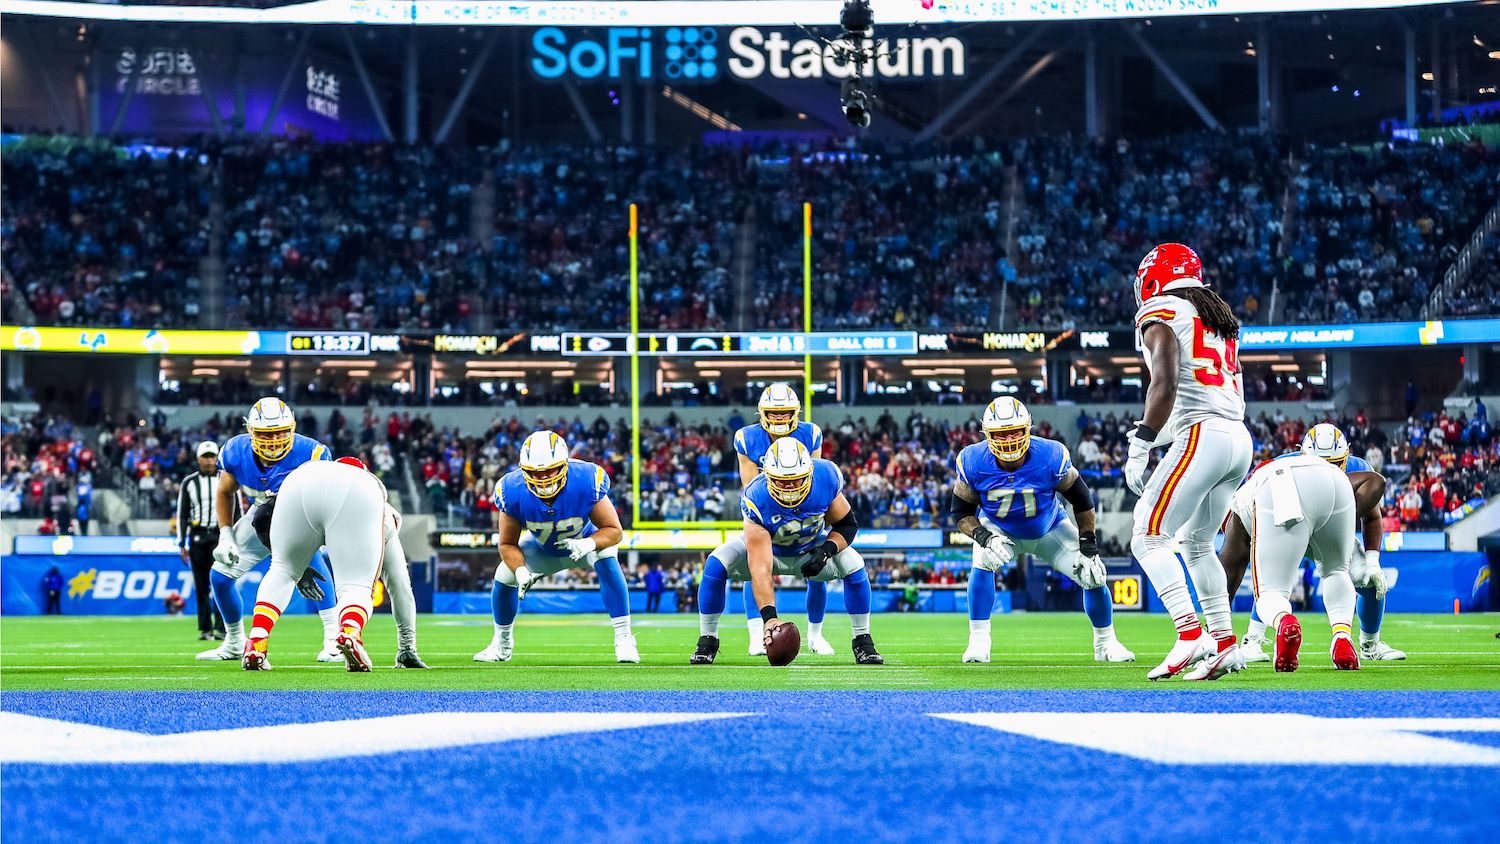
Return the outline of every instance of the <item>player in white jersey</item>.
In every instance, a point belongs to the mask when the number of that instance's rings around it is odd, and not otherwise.
[[[350,672],[370,672],[372,663],[362,641],[362,631],[373,607],[373,585],[385,565],[405,566],[406,562],[398,539],[399,517],[388,503],[385,487],[358,459],[345,457],[335,462],[309,462],[293,470],[282,484],[270,525],[271,565],[258,590],[251,633],[244,649],[243,664],[247,670],[269,670],[268,649],[271,630],[307,569],[312,552],[326,544],[338,602],[339,630],[335,642]]]
[[[1296,671],[1302,637],[1301,624],[1293,613],[1288,595],[1299,577],[1302,558],[1308,555],[1316,562],[1322,585],[1326,612],[1333,632],[1330,654],[1336,669],[1358,670],[1359,661],[1351,634],[1356,592],[1348,564],[1354,552],[1356,509],[1353,487],[1345,473],[1317,455],[1293,452],[1270,461],[1258,468],[1235,494],[1227,534],[1241,528],[1248,532],[1252,583],[1257,613],[1276,631],[1275,668],[1278,672]]]
[[[1187,246],[1167,242],[1150,251],[1138,266],[1134,291],[1140,307],[1135,321],[1151,377],[1142,420],[1132,432],[1124,476],[1130,488],[1141,496],[1135,510],[1131,548],[1171,616],[1179,637],[1163,662],[1147,674],[1151,680],[1171,677],[1200,662],[1187,679],[1214,679],[1244,667],[1233,633],[1225,575],[1214,549],[1214,538],[1251,463],[1252,443],[1243,421],[1245,410],[1237,352],[1239,323],[1225,302],[1204,284],[1201,259]],[[1210,637],[1205,639],[1177,554],[1178,549],[1191,574]],[[1152,448],[1171,444],[1148,481],[1148,458]]]

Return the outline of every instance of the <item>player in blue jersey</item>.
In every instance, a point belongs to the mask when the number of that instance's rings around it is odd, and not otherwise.
[[[791,437],[806,446],[812,457],[820,457],[823,441],[822,429],[810,422],[800,421],[801,403],[795,391],[786,383],[773,383],[763,390],[758,403],[759,422],[739,429],[734,436],[742,492],[760,473],[760,465],[773,442],[782,437]],[[813,652],[820,655],[833,655],[835,651],[822,632],[827,600],[827,587],[824,582],[814,580],[807,582],[808,645]],[[743,587],[749,639],[749,655],[764,655],[763,637],[764,625],[753,597],[751,585],[747,580]]]
[[[769,447],[762,465],[762,473],[747,486],[741,497],[744,532],[712,552],[705,566],[700,593],[700,635],[691,664],[713,664],[719,649],[718,623],[725,606],[730,578],[751,581],[754,601],[766,626],[766,638],[780,622],[775,609],[774,575],[798,575],[810,581],[842,580],[853,633],[851,646],[858,665],[884,664],[870,634],[871,589],[862,557],[851,546],[859,525],[842,491],[843,479],[837,467],[830,461],[813,458],[802,441],[782,436]]]
[[[236,583],[269,555],[269,528],[277,491],[286,477],[299,466],[309,461],[333,459],[328,448],[315,440],[295,433],[295,418],[291,409],[279,398],[269,397],[256,401],[245,418],[246,432],[232,437],[220,451],[221,480],[217,488],[215,504],[219,524],[232,526],[221,531],[210,577],[212,592],[226,627],[226,637],[218,648],[198,653],[198,660],[241,660],[246,642],[243,619],[244,604]],[[317,658],[320,662],[343,662],[343,657],[336,647],[337,625],[336,601],[331,594],[325,594],[315,602],[324,625],[324,646]],[[310,569],[327,578],[330,572],[325,554],[320,550],[314,556]],[[236,522],[237,496],[241,493],[250,500],[251,508]]]
[[[1387,585],[1379,560],[1382,537],[1380,508],[1387,488],[1386,479],[1372,469],[1365,459],[1350,455],[1347,440],[1337,426],[1322,422],[1308,431],[1298,452],[1323,458],[1345,472],[1353,487],[1362,543],[1354,549],[1348,569],[1356,589],[1359,624],[1359,655],[1361,659],[1376,661],[1405,660],[1405,653],[1386,644],[1380,638]],[[1229,594],[1233,595],[1243,580],[1249,561],[1249,537],[1244,525],[1232,518],[1226,523],[1224,552],[1220,554],[1230,585]],[[1267,642],[1265,622],[1253,610],[1250,627],[1242,642],[1247,662],[1269,662],[1271,658],[1264,649]]]
[[[1031,438],[1031,417],[1022,403],[1011,397],[1000,397],[990,403],[981,419],[986,441],[968,446],[959,453],[950,509],[957,527],[974,541],[974,559],[969,582],[969,640],[962,662],[987,663],[991,660],[991,617],[995,600],[995,577],[1020,554],[1033,553],[1084,588],[1085,610],[1094,628],[1094,658],[1104,662],[1132,662],[1136,657],[1117,640],[1112,624],[1112,599],[1106,584],[1106,571],[1098,555],[1094,505],[1090,491],[1071,462],[1067,447],[1055,441]],[[1077,525],[1068,520],[1062,498],[1072,505]]]
[[[603,601],[613,623],[616,661],[635,664],[641,660],[631,626],[627,586],[616,555],[623,533],[618,514],[609,497],[609,478],[601,466],[571,458],[566,440],[551,431],[539,431],[528,436],[520,448],[518,468],[507,473],[496,488],[500,561],[492,588],[493,636],[490,645],[473,657],[478,662],[509,662],[515,649],[513,628],[519,605],[533,585],[547,576],[566,569],[591,568],[596,572]]]

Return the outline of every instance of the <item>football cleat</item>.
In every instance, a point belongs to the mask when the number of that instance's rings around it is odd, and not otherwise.
[[[1177,639],[1167,656],[1160,664],[1148,672],[1147,679],[1158,680],[1175,676],[1191,666],[1214,654],[1215,646],[1211,637],[1201,634],[1194,640]]]
[[[335,663],[344,661],[343,655],[339,649],[337,641],[337,637],[325,641],[323,649],[317,654],[316,661],[320,663]]]
[[[1405,652],[1394,648],[1377,639],[1373,642],[1366,643],[1362,642],[1359,647],[1359,656],[1366,660],[1377,661],[1391,661],[1404,660],[1408,657]]]
[[[1134,662],[1136,658],[1135,654],[1120,643],[1117,639],[1112,638],[1102,643],[1096,643],[1094,647],[1094,660],[1098,662],[1117,663]]]
[[[1298,655],[1302,641],[1302,632],[1299,620],[1293,615],[1287,612],[1279,621],[1276,634],[1274,668],[1278,672],[1292,672],[1298,669]]]
[[[852,648],[856,663],[862,665],[884,665],[884,657],[876,651],[871,634],[861,634],[852,638]]]
[[[200,652],[194,658],[199,661],[221,661],[238,660],[242,658],[246,643],[245,639],[241,637],[227,637],[218,647]]]
[[[1231,636],[1228,640],[1229,646],[1223,650],[1218,650],[1202,661],[1191,671],[1184,675],[1184,679],[1190,681],[1207,681],[1216,680],[1228,674],[1244,670],[1245,663],[1234,640]]]
[[[483,662],[505,662],[511,659],[513,652],[513,639],[509,638],[502,639],[498,636],[493,639],[489,646],[475,655],[472,661]]]
[[[835,655],[836,649],[821,635],[810,636],[808,642],[809,647],[814,654],[825,656]]]
[[[988,633],[977,633],[971,632],[968,645],[962,657],[962,663],[989,663],[991,659],[992,644],[991,637]]]
[[[255,671],[272,670],[269,662],[267,653],[261,647],[257,647],[255,643],[247,643],[242,658],[243,668],[248,671]],[[264,647],[265,643],[263,639],[259,644]]]
[[[717,637],[704,635],[699,637],[695,651],[690,659],[690,664],[697,665],[704,665],[713,664],[720,647],[720,641]]]
[[[335,644],[349,672],[363,673],[372,671],[372,663],[361,641],[356,634],[348,632],[342,632],[335,638]]]
[[[404,648],[399,650],[396,656],[394,667],[400,669],[400,668],[411,669],[428,669],[429,667],[421,658],[418,653],[414,648]]]
[[[631,634],[615,637],[614,644],[615,655],[618,663],[640,663],[640,657],[635,637]]]
[[[1265,651],[1266,640],[1263,636],[1247,633],[1241,640],[1239,647],[1244,661],[1248,664],[1266,662],[1270,662],[1271,658]]]
[[[1359,670],[1361,666],[1355,646],[1349,636],[1345,634],[1337,634],[1333,639],[1330,649],[1330,654],[1334,665],[1337,670]]]

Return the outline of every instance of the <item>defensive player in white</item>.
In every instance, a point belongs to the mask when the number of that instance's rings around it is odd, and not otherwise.
[[[762,391],[757,407],[758,420],[735,431],[734,440],[742,495],[754,479],[760,475],[762,462],[773,443],[785,436],[803,443],[813,458],[820,457],[823,443],[823,432],[817,425],[800,419],[802,406],[796,392],[789,384],[778,382],[769,385]],[[805,582],[808,620],[808,647],[814,654],[833,655],[835,651],[822,632],[827,602],[827,584],[818,580],[809,580]],[[757,608],[749,580],[742,586],[749,635],[747,652],[753,656],[764,655],[764,625]]]
[[[1169,613],[1179,636],[1164,661],[1148,673],[1149,680],[1171,677],[1199,662],[1187,679],[1214,679],[1244,667],[1233,632],[1224,570],[1214,551],[1214,539],[1251,462],[1252,443],[1243,421],[1245,410],[1237,350],[1239,323],[1226,303],[1204,285],[1201,259],[1189,247],[1175,243],[1159,244],[1139,263],[1134,294],[1140,306],[1135,322],[1151,377],[1142,420],[1132,432],[1124,473],[1127,485],[1141,496],[1135,512],[1131,548]],[[1174,538],[1191,574],[1210,637],[1205,638],[1174,547]],[[1158,466],[1147,480],[1149,454],[1154,447],[1171,444]]]
[[[1249,533],[1250,569],[1257,613],[1275,629],[1275,671],[1296,671],[1302,638],[1301,624],[1293,613],[1288,595],[1299,577],[1302,558],[1309,555],[1316,563],[1322,586],[1326,611],[1333,633],[1330,655],[1337,670],[1357,670],[1360,666],[1351,634],[1356,591],[1347,566],[1353,553],[1356,509],[1352,487],[1344,472],[1315,455],[1295,451],[1267,462],[1256,470],[1234,496],[1229,530],[1243,529]]]
[[[523,442],[518,457],[519,468],[507,473],[496,487],[500,559],[492,587],[492,611],[494,630],[490,644],[472,658],[480,662],[507,662],[514,652],[514,623],[528,590],[544,577],[566,569],[591,567],[597,575],[601,597],[614,629],[614,649],[617,663],[639,663],[641,657],[631,627],[628,589],[618,561],[618,547],[624,532],[609,494],[609,477],[600,465],[570,458],[570,449],[562,437],[548,430],[529,435]]]
[[[362,631],[372,610],[373,585],[386,565],[405,568],[406,561],[398,539],[399,517],[388,503],[384,485],[357,459],[345,457],[335,462],[309,462],[292,471],[282,484],[270,526],[272,563],[258,590],[251,631],[242,659],[246,670],[269,670],[269,638],[274,626],[308,568],[307,562],[318,547],[327,546],[337,599],[339,630],[334,641],[350,672],[370,672],[371,662],[362,640]]]
[[[1100,662],[1129,662],[1136,657],[1116,639],[1112,623],[1112,600],[1106,585],[1107,573],[1098,553],[1095,508],[1090,490],[1073,465],[1065,444],[1031,436],[1031,416],[1022,402],[1005,395],[989,403],[981,419],[986,441],[966,446],[958,456],[950,510],[959,530],[975,541],[969,587],[969,642],[962,659],[966,663],[988,663],[991,659],[991,619],[995,598],[995,576],[1020,555],[1034,554],[1085,590],[1084,608],[1094,628],[1094,657]],[[1068,519],[1063,499],[1072,505],[1075,522]]]

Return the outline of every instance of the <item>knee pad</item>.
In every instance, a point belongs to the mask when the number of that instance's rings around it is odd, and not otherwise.
[[[704,580],[712,579],[728,581],[728,574],[725,565],[717,558],[711,555],[707,559],[704,567],[703,576]],[[746,580],[747,586],[750,581]]]
[[[515,588],[519,588],[519,582],[513,570],[506,564],[502,561],[497,568],[494,580],[501,585]]]
[[[1197,540],[1191,540],[1181,543],[1181,552],[1185,560],[1198,560],[1214,556],[1214,549],[1211,541]]]
[[[1150,554],[1164,552],[1172,553],[1173,547],[1173,538],[1163,535],[1152,535],[1136,533],[1131,537],[1131,552],[1138,559]]]
[[[865,562],[857,550],[852,547],[847,547],[834,557],[838,578],[842,579],[865,569]]]

